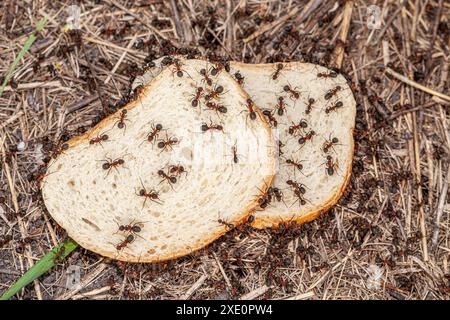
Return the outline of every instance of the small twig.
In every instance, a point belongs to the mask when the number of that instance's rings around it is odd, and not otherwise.
[[[220,262],[215,253],[214,252],[212,253],[214,258],[215,259],[220,271],[222,274],[228,287],[228,288],[232,288],[231,282],[230,281],[223,268],[223,267]]]
[[[69,114],[73,112],[77,111],[82,108],[88,105],[99,98],[98,94],[96,95],[87,97],[67,107],[65,111],[66,111],[66,114]]]
[[[339,39],[342,41],[337,44],[334,51],[334,55],[335,59],[334,60],[335,65],[339,70],[342,66],[343,61],[345,44],[347,39],[348,33],[350,26],[353,6],[354,2],[351,0],[346,1],[344,9],[342,22]]]
[[[51,81],[47,82],[41,82],[23,83],[19,83],[17,88],[12,90],[11,86],[6,86],[4,90],[5,92],[8,91],[28,90],[34,89],[37,88],[47,88],[58,87],[58,88],[62,87],[60,81]]]
[[[180,300],[185,300],[189,299],[198,288],[201,287],[201,286],[208,277],[208,276],[204,274],[180,297]]]
[[[448,96],[444,94],[419,84],[416,82],[396,72],[389,68],[386,68],[385,71],[392,76],[397,79],[415,88],[425,92],[429,94],[440,98],[446,101],[450,102],[450,96]]]
[[[113,287],[109,286],[105,286],[105,287],[100,288],[84,293],[79,294],[72,297],[72,300],[76,300],[85,298],[90,297],[96,296],[100,294],[109,291]]]
[[[435,224],[433,228],[432,242],[432,246],[433,250],[436,250],[438,243],[438,239],[440,227],[439,226],[441,217],[442,217],[444,206],[446,202],[446,199],[448,190],[448,186],[450,178],[450,165],[447,169],[447,174],[440,193],[439,199],[438,206],[436,210],[436,217]]]
[[[284,299],[285,300],[304,300],[309,298],[313,298],[315,295],[313,291],[310,291],[305,293],[297,295]]]
[[[240,297],[239,300],[253,300],[258,297],[262,295],[266,292],[271,288],[266,285],[263,286],[258,288]]]
[[[170,0],[170,4],[172,12],[173,12],[175,27],[175,34],[178,39],[180,38],[184,39],[183,29],[181,23],[179,14],[177,6],[174,0]]]

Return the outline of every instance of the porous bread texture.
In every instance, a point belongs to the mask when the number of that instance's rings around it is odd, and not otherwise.
[[[238,71],[243,78],[243,86],[256,104],[264,110],[269,110],[277,121],[277,127],[273,127],[274,138],[284,145],[280,150],[279,168],[272,187],[279,188],[283,196],[280,202],[272,195],[270,204],[256,212],[253,226],[257,228],[275,227],[282,223],[294,221],[298,224],[312,220],[338,202],[350,179],[354,146],[353,135],[356,111],[356,102],[344,76],[326,77],[334,71],[318,65],[296,62],[284,63],[275,80],[274,77],[278,63],[270,64],[246,64],[232,61],[230,73],[234,76]],[[160,71],[160,59],[155,61],[157,65],[135,80],[134,85],[146,82]],[[287,183],[288,179],[301,184],[305,191],[302,196],[306,202],[303,206],[298,197],[294,194],[292,186]],[[295,135],[289,134],[289,126],[298,125],[304,119],[309,125]],[[331,156],[336,165],[332,176],[327,173],[327,156]],[[281,116],[277,114],[278,97],[283,97],[286,108]],[[324,144],[336,137],[339,142],[324,152]],[[286,85],[299,92],[300,96],[297,100],[292,94],[284,91]],[[301,145],[298,139],[307,135],[312,129],[316,133]],[[339,86],[341,88],[329,99],[325,99],[325,94]],[[302,163],[303,169],[299,170],[294,166],[286,162],[288,160]],[[342,102],[342,107],[326,112],[328,108],[339,102]],[[310,112],[306,113],[310,97],[314,100]]]
[[[199,60],[190,60],[182,62],[183,77],[177,77],[174,66],[168,67],[143,88],[137,99],[126,106],[125,128],[119,129],[118,123],[122,110],[107,118],[87,133],[68,142],[69,148],[50,163],[42,185],[42,192],[46,207],[58,224],[62,226],[75,241],[85,248],[107,257],[130,262],[156,262],[180,257],[205,246],[229,230],[219,219],[235,225],[244,222],[257,206],[257,196],[271,184],[275,171],[275,146],[270,130],[261,113],[254,121],[250,121],[242,110],[248,96],[232,79],[228,73],[222,72],[216,76],[212,87],[207,87],[201,80],[199,70],[206,67],[206,63]],[[195,109],[191,104],[194,93],[200,85],[207,91],[222,86],[224,91],[217,100],[211,100],[226,106],[227,112],[223,113],[207,110],[204,98]],[[158,175],[158,169],[170,174],[169,165],[182,165],[186,172],[176,176],[176,183],[170,184]],[[180,142],[165,150],[160,149],[157,143],[175,137]],[[163,126],[156,141],[150,143],[147,139],[149,134],[158,124]],[[108,160],[123,159],[124,163],[108,170],[101,168]],[[153,190],[158,192],[160,198],[153,201],[139,195],[142,189],[149,193]],[[142,229],[135,233],[118,231],[121,225],[137,225]],[[135,240],[117,251],[116,246],[130,234],[134,235]],[[202,124],[223,125],[223,131],[215,130],[201,131]],[[107,134],[109,139],[90,145],[90,139]],[[241,162],[235,163],[232,150],[232,146],[237,146]]]

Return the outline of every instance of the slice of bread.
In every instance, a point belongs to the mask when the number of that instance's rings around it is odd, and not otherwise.
[[[258,198],[272,182],[275,172],[276,149],[269,127],[260,111],[256,108],[257,118],[251,121],[244,109],[248,96],[226,71],[218,73],[210,86],[202,82],[201,69],[208,67],[202,60],[180,60],[165,69],[148,84],[138,90],[138,97],[116,113],[105,119],[84,135],[75,138],[60,146],[58,154],[49,165],[42,186],[43,198],[50,214],[81,246],[104,256],[131,262],[155,262],[183,256],[210,243],[238,224],[245,222],[258,205]],[[199,87],[203,88],[202,95],[194,108],[195,94]]]
[[[246,64],[230,61],[230,72],[249,94],[255,103],[263,109],[267,118],[271,122],[275,139],[281,142],[279,162],[280,166],[271,191],[260,202],[261,206],[256,214],[253,226],[257,228],[272,227],[293,221],[300,223],[313,220],[322,212],[327,210],[337,202],[348,184],[351,172],[354,145],[353,138],[356,110],[356,104],[353,94],[344,77],[331,70],[314,64],[294,62],[277,64]],[[161,59],[157,59],[155,67],[149,70],[142,76],[135,80],[134,85],[147,82],[161,70]],[[279,108],[281,100],[283,108]]]

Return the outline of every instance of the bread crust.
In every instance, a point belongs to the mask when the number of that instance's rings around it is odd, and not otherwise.
[[[126,251],[122,251],[117,255],[111,255],[110,252],[103,250],[94,243],[88,243],[83,240],[79,241],[75,230],[70,230],[66,229],[68,235],[83,247],[100,255],[121,261],[137,263],[153,263],[171,260],[184,256],[201,249],[208,245],[228,232],[225,227],[223,229],[213,233],[207,238],[201,240],[194,244],[164,256],[155,258],[153,257],[145,257],[137,256]],[[125,109],[129,110],[135,107],[140,100],[153,89],[164,76],[164,72],[161,72],[140,90],[138,96],[135,100],[131,101],[121,109],[107,117],[83,134],[75,137],[66,142],[71,147],[87,142],[92,138],[104,132],[103,129],[118,119],[121,110]],[[249,215],[253,214],[258,206],[258,195],[253,199],[249,204],[245,205],[238,217],[229,222],[236,226],[247,222]],[[270,157],[271,161],[270,165],[272,174],[268,175],[263,181],[259,188],[264,193],[272,183],[275,177],[276,165],[276,157]],[[265,119],[260,109],[256,106],[255,110],[258,114],[269,139],[273,145],[274,141],[270,126]],[[250,98],[246,91],[241,88],[228,73],[226,74],[229,80],[233,82],[240,95],[246,99]],[[47,167],[47,173],[52,164],[59,159],[55,159],[50,162]],[[45,176],[42,182],[42,190],[45,190],[46,180]],[[63,225],[55,217],[54,219],[58,224]]]
[[[311,209],[307,212],[298,217],[294,218],[296,211],[292,213],[292,219],[286,220],[274,215],[269,219],[256,216],[254,221],[251,226],[258,229],[269,228],[277,228],[280,223],[295,221],[298,225],[309,222],[319,217],[323,213],[327,211],[337,203],[344,193],[349,183],[352,171],[352,164],[354,153],[354,140],[353,136],[354,130],[354,123],[349,129],[349,135],[351,138],[349,142],[350,152],[349,150],[350,155],[347,159],[346,164],[345,179],[341,186],[325,201],[323,205],[317,206]],[[241,70],[244,69],[255,69],[253,70],[267,69],[274,70],[277,63],[265,64],[247,64],[233,61],[229,64],[235,69]],[[309,65],[309,63],[295,62],[284,63],[285,66],[294,66]],[[356,114],[356,106],[352,105],[352,115],[354,120]]]

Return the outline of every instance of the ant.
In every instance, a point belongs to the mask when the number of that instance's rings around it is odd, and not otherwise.
[[[226,107],[213,102],[208,102],[207,101],[206,106],[209,110],[214,110],[214,111],[222,113],[226,113],[227,112],[227,108]]]
[[[198,87],[195,94],[193,94],[193,99],[191,101],[191,106],[193,107],[197,107],[199,103],[199,101],[203,94],[203,87]]]
[[[279,116],[283,116],[286,109],[286,105],[283,97],[278,97],[278,104],[276,105],[277,113]]]
[[[224,220],[219,218],[218,220],[218,224],[219,223],[229,228],[229,229],[233,229],[236,227],[233,224],[229,223]]]
[[[53,148],[52,151],[52,158],[55,159],[56,159],[57,156],[67,150],[68,150],[69,146],[69,144],[65,143],[61,144],[63,145],[59,145]]]
[[[209,86],[212,86],[212,79],[208,76],[207,71],[206,69],[202,68],[199,73],[203,76],[202,82],[207,82],[205,83]]]
[[[342,89],[342,87],[338,85],[338,86],[334,87],[336,88],[331,89],[325,94],[324,98],[327,100],[331,99],[336,93]]]
[[[218,98],[221,93],[223,93],[224,87],[220,85],[213,88],[215,89],[211,91],[206,95],[205,96],[205,100],[208,101],[212,99],[214,99]]]
[[[272,80],[276,80],[278,77],[280,73],[284,66],[282,63],[279,63],[275,65],[276,68],[274,72],[271,76]]]
[[[223,131],[223,126],[221,125],[216,125],[211,122],[210,125],[204,123],[201,125],[201,129],[204,133],[205,132],[209,130],[216,130],[224,132]]]
[[[108,175],[112,168],[115,168],[117,171],[117,167],[124,164],[124,160],[122,159],[116,159],[112,160],[111,158],[106,158],[106,160],[103,160],[104,162],[102,166],[102,167],[104,170],[108,170],[107,175]]]
[[[233,161],[236,165],[239,161],[239,160],[237,152],[237,146],[235,145],[230,149],[232,149],[233,157]]]
[[[151,126],[152,131],[148,134],[147,139],[149,142],[153,142],[157,137],[159,134],[159,133],[163,128],[164,127],[160,124],[156,124],[156,127],[153,123]]]
[[[283,88],[283,92],[284,90],[287,94],[288,92],[291,99],[299,99],[300,96],[300,92],[297,90],[295,90],[296,88],[293,89],[290,85],[285,85]]]
[[[135,240],[135,238],[133,234],[129,234],[124,240],[116,245],[116,249],[119,251],[123,250],[124,248]]]
[[[254,109],[254,103],[249,97],[246,101],[246,106],[248,110],[249,114],[251,120],[255,120],[256,118],[256,113]]]
[[[183,78],[183,72],[186,72],[182,70],[181,69],[182,65],[184,65],[177,59],[175,59],[170,63],[173,64],[175,68],[174,69],[172,73],[176,73],[177,76],[181,78],[182,76]]]
[[[304,185],[295,181],[291,180],[287,180],[286,183],[287,184],[293,188],[294,190],[295,191],[301,194],[305,194],[306,190]]]
[[[142,229],[141,228],[140,223],[137,222],[131,225],[120,225],[118,231],[125,232],[130,232],[135,234],[141,232]]]
[[[187,176],[187,171],[185,169],[182,165],[170,165],[169,168],[169,174],[174,174],[178,176],[179,176],[184,173],[186,173]]]
[[[298,141],[300,145],[301,144],[304,144],[306,141],[311,140],[312,140],[313,136],[315,135],[315,131],[313,130],[309,130],[311,131],[307,132],[305,136],[300,137]]]
[[[124,109],[120,112],[119,119],[116,123],[118,128],[121,129],[125,128],[126,127],[125,122],[125,120],[129,121],[130,120],[126,119],[127,109]]]
[[[282,148],[286,145],[280,140],[278,140],[278,150],[279,156],[282,156],[284,154],[282,150]]]
[[[143,207],[144,207],[147,200],[148,199],[149,199],[154,202],[159,204],[163,204],[160,201],[159,194],[156,190],[152,189],[151,190],[147,192],[141,181],[142,189],[141,189],[138,191],[140,192],[135,194],[141,197],[145,197],[144,204],[143,202]]]
[[[277,187],[273,187],[272,190],[273,194],[275,198],[278,202],[283,201],[283,195],[282,191],[278,188]]]
[[[236,80],[240,86],[242,86],[244,81],[244,77],[242,76],[240,72],[236,72],[234,75],[236,79]]]
[[[307,107],[305,112],[306,114],[310,114],[312,107],[312,106],[315,102],[315,99],[313,98],[309,98],[308,101]]]
[[[333,156],[328,155],[326,158],[326,173],[331,176],[332,175],[333,175],[335,170],[336,170],[338,166],[337,161],[335,162],[332,157]]]
[[[99,143],[101,146],[101,142],[104,141],[108,140],[108,135],[104,134],[100,134],[102,135],[98,135],[98,136],[91,139],[90,138],[89,144],[93,145],[94,144]]]
[[[335,110],[343,107],[343,103],[340,101],[339,101],[334,104],[335,105],[330,106],[325,109],[325,113],[327,114]]]
[[[286,159],[286,161],[285,161],[288,165],[292,166],[298,170],[301,171],[303,168],[303,164],[302,166],[301,162],[290,159]]]
[[[330,140],[325,140],[324,144],[323,145],[322,149],[324,153],[328,153],[329,149],[331,148],[339,142],[339,139],[335,137]]]
[[[159,182],[161,183],[165,180],[167,181],[172,188],[173,189],[172,183],[173,184],[174,184],[178,181],[177,180],[176,176],[173,175],[171,176],[163,171],[164,170],[158,170],[157,174],[163,179]]]
[[[292,135],[295,135],[298,130],[307,128],[308,127],[308,123],[303,119],[301,119],[298,124],[292,123],[293,125],[288,128],[288,133]]]
[[[258,199],[259,206],[264,209],[265,208],[270,204],[272,200],[273,188],[271,187],[269,187],[266,192],[264,192],[258,188],[258,189],[262,194]]]
[[[212,76],[216,76],[221,70],[226,69],[224,70],[229,71],[229,67],[228,62],[222,63],[223,62],[219,62],[214,64],[214,67],[211,68],[211,74]]]
[[[169,148],[173,150],[172,146],[175,145],[179,143],[178,139],[175,137],[168,138],[167,133],[166,134],[166,140],[162,139],[159,141],[157,145],[159,149],[163,149],[162,150],[161,152]]]
[[[264,114],[268,119],[269,122],[271,126],[276,127],[277,127],[278,123],[276,119],[273,115],[273,113],[269,110],[264,110],[263,112],[263,116]]]
[[[338,74],[336,72],[332,71],[328,73],[322,72],[324,73],[318,73],[317,76],[319,78],[336,78]]]

